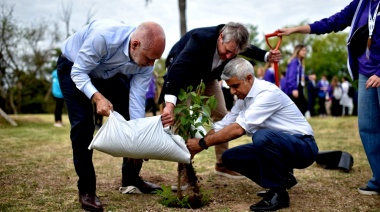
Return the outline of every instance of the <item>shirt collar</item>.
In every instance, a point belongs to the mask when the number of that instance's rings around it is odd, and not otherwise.
[[[127,57],[128,57],[129,61],[130,61],[132,60],[129,54],[129,48],[131,37],[134,32],[134,30],[127,38],[125,42],[122,50]]]
[[[251,98],[255,97],[257,94],[257,89],[258,91],[257,87],[260,85],[257,85],[261,82],[259,82],[260,80],[255,77],[254,76],[254,81],[252,86],[249,92],[246,97]]]

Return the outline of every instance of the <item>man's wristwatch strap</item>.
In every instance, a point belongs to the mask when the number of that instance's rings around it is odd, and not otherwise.
[[[199,146],[203,149],[207,150],[208,148],[208,146],[207,146],[205,141],[204,138],[201,138],[199,141]]]

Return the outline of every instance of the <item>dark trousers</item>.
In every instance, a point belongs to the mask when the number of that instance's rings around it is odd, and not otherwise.
[[[96,179],[95,172],[92,160],[93,150],[88,150],[88,147],[92,140],[95,127],[94,125],[93,106],[91,100],[87,98],[84,93],[77,89],[75,84],[70,77],[71,68],[73,63],[61,57],[57,61],[57,67],[60,85],[66,104],[71,127],[70,136],[72,143],[73,155],[73,159],[75,170],[79,178],[78,183],[78,191],[83,194],[96,192]],[[129,120],[129,82],[124,75],[118,74],[111,78],[107,79],[92,79],[91,81],[101,94],[110,101],[113,105],[114,110],[121,114],[126,120]],[[123,160],[122,173],[122,180],[130,180],[130,181],[139,177],[139,173],[141,168],[141,164],[136,164],[131,160],[124,158]]]
[[[304,94],[303,90],[303,86],[299,85],[298,88],[298,97],[296,98],[291,94],[293,93],[288,94],[288,95],[290,98],[295,104],[303,115],[305,115],[305,113],[307,110],[307,103]]]
[[[296,134],[295,136],[278,131],[266,129],[262,129],[254,133],[252,137],[252,143],[241,145],[227,150],[222,156],[223,164],[229,169],[237,172],[247,177],[264,188],[285,188],[285,182],[287,173],[295,168],[300,169],[308,167],[315,161],[318,154],[318,148],[313,137]]]
[[[334,98],[332,98],[331,113],[332,116],[335,117],[342,116],[342,105],[339,104],[340,100],[338,100]]]
[[[326,110],[325,103],[326,101],[325,97],[319,97],[319,107],[318,111],[320,115],[326,115]]]
[[[55,114],[55,119],[56,123],[58,121],[62,121],[62,111],[64,103],[64,99],[62,98],[58,98],[54,97],[54,98],[56,102],[54,114]]]

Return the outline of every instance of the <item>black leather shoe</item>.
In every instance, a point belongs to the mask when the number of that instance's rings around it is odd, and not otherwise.
[[[286,189],[289,189],[296,185],[298,183],[296,179],[293,174],[294,173],[289,172],[287,175],[287,176],[285,184]]]
[[[289,207],[289,197],[288,193],[285,189],[281,190],[274,190],[270,189],[262,200],[259,202],[250,206],[250,210],[253,211],[275,211],[280,209],[283,208]]]
[[[156,192],[157,191],[161,191],[162,189],[161,187],[153,183],[151,183],[147,181],[145,181],[140,178],[139,179],[131,183],[123,185],[121,188],[122,193],[130,193],[128,194],[137,193],[143,193],[147,194]],[[123,192],[124,191],[126,192]]]
[[[294,176],[293,173],[289,172],[287,175],[286,180],[284,185],[286,189],[289,189],[295,186],[298,182]],[[265,191],[259,191],[257,194],[257,196],[261,197],[265,197],[267,192],[269,191],[267,190],[263,190]]]
[[[99,199],[95,194],[79,194],[79,202],[80,202],[83,209],[89,211],[103,212],[103,208],[102,204]]]

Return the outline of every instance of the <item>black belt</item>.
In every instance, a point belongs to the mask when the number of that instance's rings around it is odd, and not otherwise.
[[[64,59],[68,59],[67,58],[65,55],[61,54],[60,57]]]

